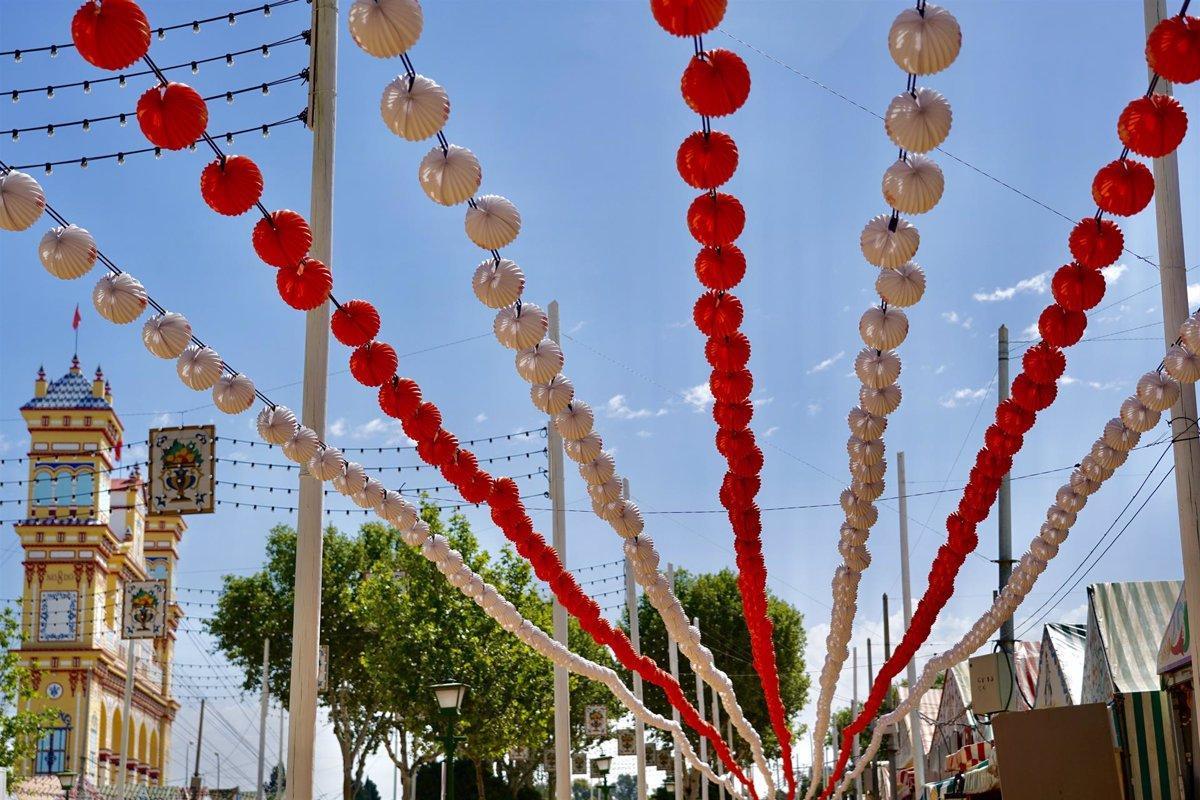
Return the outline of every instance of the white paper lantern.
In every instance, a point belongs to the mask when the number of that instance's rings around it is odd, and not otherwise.
[[[363,488],[360,492],[356,493],[351,496],[352,501],[361,508],[366,508],[373,509],[380,504],[383,500],[387,490],[379,481],[373,478],[367,478]]]
[[[255,400],[255,389],[253,381],[248,377],[242,374],[236,375],[222,375],[212,389],[213,400],[218,409],[227,414],[239,414],[249,409]]]
[[[900,359],[890,350],[877,350],[870,348],[865,348],[857,354],[854,364],[855,373],[863,384],[877,388],[890,384],[895,383],[899,376],[901,369]]]
[[[618,514],[624,501],[620,498],[613,501],[594,500],[590,503],[594,514],[599,518],[607,522],[611,521],[614,516]]]
[[[644,520],[638,507],[632,500],[623,500],[618,513],[614,515],[609,521],[616,532],[623,538],[630,538],[640,535],[644,528]]]
[[[177,372],[182,382],[190,388],[197,390],[206,390],[212,388],[221,377],[223,366],[220,356],[210,347],[192,344],[184,350],[177,361]]]
[[[524,289],[525,279],[522,270],[511,260],[501,258],[498,262],[489,258],[477,267],[472,278],[472,288],[476,296],[486,307],[499,309],[511,306],[519,300]]]
[[[53,227],[44,234],[39,244],[39,257],[46,270],[55,277],[66,280],[78,278],[86,274],[94,266],[97,256],[97,251],[94,239],[88,231],[75,225],[68,225],[64,227]]]
[[[860,235],[860,249],[868,262],[878,267],[890,269],[897,269],[910,261],[918,250],[920,239],[918,230],[904,218],[896,218],[894,222],[891,215],[881,214],[868,221]]]
[[[848,415],[848,426],[851,432],[860,439],[866,440],[877,439],[882,436],[887,426],[887,421],[886,417],[872,414],[859,407],[853,407]]]
[[[927,75],[939,72],[950,66],[956,58],[961,46],[962,34],[959,24],[953,15],[944,8],[927,3],[921,10],[910,8],[904,10],[895,19],[889,32],[888,43],[889,51],[894,61],[904,72],[915,75]]]
[[[414,506],[402,497],[398,492],[388,490],[379,508],[379,512],[386,521],[403,530],[411,527],[417,519],[417,512]]]
[[[605,483],[613,477],[615,470],[615,464],[611,454],[604,452],[591,461],[579,466],[579,471],[581,476],[589,486]]]
[[[1047,513],[1047,524],[1060,530],[1068,530],[1075,524],[1076,518],[1075,514],[1067,511],[1056,506],[1052,506]]]
[[[1070,512],[1077,513],[1086,505],[1087,500],[1087,496],[1077,492],[1074,487],[1068,484],[1061,487],[1056,494],[1055,503],[1058,507]]]
[[[876,464],[869,465],[858,462],[851,462],[849,465],[849,470],[853,478],[866,482],[878,482],[882,481],[886,470],[886,459]]]
[[[952,111],[945,97],[938,92],[928,88],[918,88],[914,93],[904,92],[893,99],[886,110],[884,122],[887,135],[900,148],[913,153],[925,153],[938,147],[948,135],[952,124]]]
[[[381,100],[381,115],[387,127],[395,134],[409,141],[418,141],[426,139],[438,133],[447,122],[450,111],[450,105],[446,91],[434,81],[422,75],[409,76],[401,75],[392,80],[385,88]]]
[[[544,383],[548,381],[560,372],[564,363],[564,357],[560,347],[553,340],[545,339],[531,347],[518,351],[515,357],[515,364],[518,374],[529,383]]]
[[[1119,451],[1128,452],[1138,445],[1141,434],[1128,428],[1120,418],[1115,418],[1106,423],[1103,434],[1103,441],[1110,447]]]
[[[603,449],[602,438],[594,431],[576,440],[564,440],[563,445],[566,454],[573,462],[582,463],[593,460]]]
[[[314,430],[306,426],[300,425],[293,434],[282,446],[283,454],[291,461],[301,464],[309,464],[317,454],[320,444],[320,439]]]
[[[847,451],[851,460],[866,464],[874,464],[882,461],[885,454],[885,446],[882,440],[862,440],[857,437],[851,436],[847,442]]]
[[[594,414],[590,405],[583,401],[573,401],[568,407],[554,416],[553,423],[564,440],[572,441],[579,440],[591,433],[594,423]]]
[[[593,501],[611,502],[621,497],[623,489],[621,481],[612,476],[609,480],[595,484],[587,485],[587,491]]]
[[[865,386],[861,387],[859,395],[860,405],[871,414],[878,416],[886,416],[897,409],[902,399],[902,393],[898,385],[893,385],[877,389]]]
[[[502,345],[511,349],[519,350],[531,347],[541,341],[548,331],[548,317],[539,307],[531,303],[520,303],[502,309],[498,312],[493,325],[495,336]]]
[[[1099,490],[1101,484],[1085,475],[1081,470],[1077,469],[1072,472],[1069,481],[1070,485],[1077,495],[1089,496]]]
[[[421,186],[429,198],[442,205],[450,206],[465,202],[478,190],[482,177],[479,161],[470,150],[451,144],[445,152],[440,146],[435,146],[420,162],[418,175]]]
[[[1068,538],[1069,532],[1054,527],[1048,524],[1043,524],[1040,529],[1038,538],[1053,544],[1059,545]]]
[[[1156,371],[1151,371],[1142,376],[1137,383],[1136,392],[1138,398],[1144,405],[1152,410],[1161,412],[1170,410],[1180,396],[1181,389],[1179,382],[1169,375]]]
[[[349,31],[353,41],[365,52],[377,58],[388,58],[400,56],[409,50],[418,40],[423,28],[423,14],[419,0],[354,0],[348,15]]]
[[[869,536],[869,530],[856,527],[847,523],[843,523],[840,528],[840,538],[845,541],[853,545],[860,545],[865,543]]]
[[[1033,539],[1030,546],[1030,552],[1036,557],[1043,561],[1048,561],[1053,559],[1058,553],[1058,546],[1039,537]]]
[[[574,389],[570,379],[560,373],[547,382],[533,384],[531,388],[531,399],[536,408],[548,414],[557,414],[567,407],[572,401],[574,396]]]
[[[1148,408],[1136,397],[1130,397],[1123,402],[1120,411],[1120,418],[1128,428],[1139,433],[1145,433],[1152,429],[1158,424],[1161,413]]]
[[[489,194],[477,198],[472,206],[469,206],[465,216],[465,228],[468,238],[478,246],[486,250],[497,250],[508,245],[517,238],[521,228],[521,217],[515,205],[505,197]]]
[[[922,214],[934,208],[941,199],[944,189],[944,176],[939,166],[927,156],[909,153],[905,159],[899,159],[886,170],[882,182],[882,190],[885,201],[897,211],[908,214]]]
[[[336,448],[327,446],[322,448],[311,457],[308,464],[309,472],[312,476],[322,481],[327,481],[331,480],[344,472],[346,461],[344,455]],[[290,441],[292,434],[289,434],[289,439],[284,441]],[[260,431],[262,430],[260,421]]]
[[[899,346],[908,334],[908,319],[901,309],[889,307],[885,310],[879,307],[871,307],[865,311],[860,319],[859,329],[862,340],[869,347],[880,351],[891,350]]]
[[[851,490],[859,497],[865,500],[874,501],[879,499],[882,495],[885,489],[885,484],[883,481],[873,482],[866,482],[855,479],[851,484]]]
[[[867,503],[863,508],[850,512],[846,513],[845,518],[851,525],[855,527],[868,529],[874,526],[878,520],[878,510],[873,504]]]
[[[841,492],[839,496],[839,502],[845,513],[866,513],[865,511],[870,505],[870,503],[860,498],[850,489],[846,489]]]
[[[1183,321],[1178,332],[1184,346],[1193,352],[1200,350],[1200,321],[1194,313]]]
[[[256,421],[257,429],[261,438],[269,444],[276,445],[282,445],[292,437],[298,425],[295,415],[289,408],[282,406],[266,406],[260,412]],[[324,481],[329,478],[320,478]],[[332,449],[327,447],[327,451]]]
[[[33,225],[41,216],[45,207],[44,193],[39,183],[28,174],[18,171],[10,171],[0,177],[0,229],[11,231],[24,231]]]
[[[922,298],[926,285],[925,273],[921,267],[913,262],[909,262],[896,269],[881,269],[875,284],[876,291],[890,306],[902,308],[913,306]]]
[[[1100,464],[1104,467],[1111,470],[1115,470],[1124,464],[1128,456],[1127,452],[1115,450],[1107,445],[1101,439],[1094,444],[1090,453],[1096,460]]]
[[[108,273],[100,278],[93,290],[92,297],[94,306],[101,316],[111,322],[118,324],[127,324],[137,319],[147,307],[147,294],[141,283],[128,273],[112,274]]]
[[[365,470],[361,464],[347,460],[341,474],[334,476],[332,483],[334,488],[343,495],[350,496],[363,490],[367,483],[367,476]]]
[[[150,317],[143,326],[142,339],[147,349],[155,356],[166,359],[178,358],[190,343],[192,331],[190,324],[182,314],[170,311]]]
[[[1101,484],[1111,478],[1113,474],[1113,470],[1107,468],[1097,462],[1090,454],[1081,460],[1079,468],[1083,475],[1096,483]]]
[[[1167,372],[1182,383],[1196,383],[1200,378],[1200,357],[1196,353],[1181,345],[1173,345],[1168,349],[1164,358],[1164,367]]]
[[[851,545],[839,544],[838,548],[847,567],[856,572],[860,573],[866,570],[869,566],[871,562],[871,557],[869,551],[865,545]]]

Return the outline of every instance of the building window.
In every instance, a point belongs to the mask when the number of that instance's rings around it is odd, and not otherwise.
[[[93,474],[89,472],[82,472],[76,477],[75,486],[75,500],[73,505],[91,508],[93,500],[94,483]]]
[[[91,416],[84,416],[84,423],[85,427],[91,427],[93,420]]]
[[[55,479],[55,504],[60,507],[65,507],[75,505],[73,494],[73,476],[68,472],[60,472]]]
[[[42,416],[41,421],[41,427],[46,428],[50,426],[50,420],[49,416]]]
[[[39,470],[36,474],[34,479],[33,502],[35,506],[48,506],[52,504],[52,477],[50,471],[46,470]]]
[[[62,419],[64,419],[62,423],[64,427],[70,427],[71,423],[71,417],[64,415]]]
[[[60,727],[47,730],[38,742],[35,765],[35,773],[40,774],[57,774],[66,770],[66,748],[68,728]]]

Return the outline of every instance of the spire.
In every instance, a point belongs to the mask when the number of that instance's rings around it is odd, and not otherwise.
[[[46,379],[46,374],[43,366],[40,366],[35,381],[35,398],[43,397],[46,395],[48,386]]]
[[[98,366],[96,369],[94,379],[92,385],[92,396],[98,398],[104,398],[105,394],[105,381],[102,369]]]
[[[80,362],[77,354],[73,355],[70,372],[74,374],[81,374]]]

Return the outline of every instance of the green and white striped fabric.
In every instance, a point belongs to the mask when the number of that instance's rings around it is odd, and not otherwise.
[[[1134,800],[1180,800],[1183,796],[1179,760],[1172,731],[1167,693],[1159,691],[1123,693],[1120,699],[1121,716],[1119,720],[1123,748],[1129,757],[1127,763]]]
[[[1109,702],[1115,693],[1147,692],[1160,690],[1161,686],[1157,670],[1158,650],[1182,584],[1178,581],[1148,581],[1144,582],[1100,583],[1088,586],[1089,612],[1082,702]]]

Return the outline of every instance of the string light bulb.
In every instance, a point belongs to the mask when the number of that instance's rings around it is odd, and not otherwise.
[[[267,17],[271,16],[271,8],[269,4],[264,4],[263,9],[264,16]]]
[[[13,52],[15,62],[22,62],[22,53],[19,49]]]
[[[55,132],[55,127],[52,123],[46,126],[46,130],[48,137],[53,137]]]
[[[19,102],[20,92],[15,90],[11,94],[11,99],[13,103]]]
[[[200,23],[197,21],[193,21],[191,26],[194,33],[200,33]]]
[[[83,157],[80,161],[80,167],[83,169],[87,169],[89,164],[88,157]]]
[[[234,63],[234,59],[232,54],[226,54],[225,59],[227,66],[232,67]]]
[[[58,55],[58,45],[51,45],[49,51],[50,57],[55,59]]]
[[[268,45],[264,44],[261,49],[261,51],[263,58],[269,58],[270,54],[270,50]]]
[[[86,94],[91,94],[91,83],[89,80],[85,80],[82,85],[83,92]]]
[[[126,87],[126,78],[124,74],[118,75],[118,86],[122,88]]]
[[[231,12],[228,15],[227,19],[230,26],[234,26],[236,23],[236,14]]]
[[[156,159],[161,159],[162,153],[162,148],[156,146],[154,149],[154,155]]]
[[[53,170],[53,165],[50,163],[46,163],[44,166],[44,172],[48,175],[52,174]]]
[[[90,131],[91,127],[91,121],[85,118],[82,122],[82,130],[86,131]]]
[[[165,29],[160,27],[157,31],[157,37],[160,41],[165,39]]]
[[[261,87],[261,91],[263,95],[269,95],[269,91],[270,87],[265,82]]]
[[[118,152],[116,157],[116,161],[118,165],[123,165],[125,161],[125,154],[122,152]]]
[[[198,63],[194,61],[190,65],[192,74],[198,74]]]
[[[264,139],[269,137],[269,126],[265,124],[261,127],[262,135]]]
[[[232,133],[225,133],[225,140],[227,144],[233,144],[234,138]]]
[[[19,140],[19,131],[14,128],[11,132],[11,137],[14,142]]]
[[[228,105],[234,103],[234,95],[232,91],[227,91],[225,95],[225,99]]]
[[[47,94],[47,98],[49,99],[54,97],[54,86],[49,86],[46,90]]]
[[[127,114],[122,112],[119,116],[119,124],[121,127],[125,127],[127,123]]]

